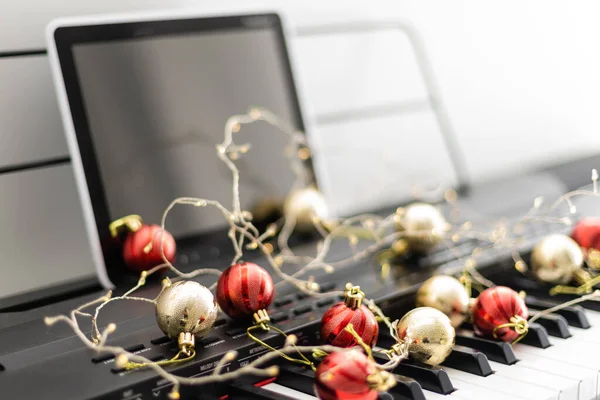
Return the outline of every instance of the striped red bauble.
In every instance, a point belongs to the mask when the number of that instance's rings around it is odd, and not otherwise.
[[[231,266],[224,271],[219,278],[218,282],[216,295],[218,304],[224,312],[232,318],[238,319],[250,317],[259,310],[266,310],[272,303],[274,296],[274,286],[272,278],[267,271],[255,263],[247,262],[240,262]]]
[[[576,223],[571,235],[572,239],[576,241],[583,250],[600,250],[600,218],[583,218]]]
[[[158,225],[147,225],[143,224],[139,229],[128,234],[123,245],[123,255],[126,265],[130,268],[136,271],[142,271],[150,269],[164,262],[161,250],[161,243],[163,243],[164,254],[167,260],[171,262],[174,260],[176,252],[176,244],[172,235],[167,231],[161,232],[161,227]]]
[[[510,342],[515,341],[524,334],[519,332],[519,327],[508,325],[515,325],[520,322],[527,327],[526,321],[528,317],[528,309],[522,297],[515,290],[502,286],[485,289],[477,298],[472,308],[472,321],[475,332],[481,336],[498,339],[503,341]]]
[[[325,357],[319,365],[315,374],[315,391],[318,398],[322,400],[374,400],[378,398],[378,391],[371,388],[368,382],[368,378],[378,373],[375,363],[371,360],[362,352],[351,350],[353,351],[334,352]]]
[[[371,310],[361,303],[364,296],[359,287],[348,286],[345,295],[344,301],[334,304],[323,316],[321,322],[321,338],[323,342],[340,347],[352,347],[357,344],[356,339],[346,328],[350,323],[364,343],[371,347],[375,345],[378,337],[379,330],[378,323],[375,316]]]

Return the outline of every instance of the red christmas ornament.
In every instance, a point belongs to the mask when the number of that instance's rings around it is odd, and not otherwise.
[[[269,307],[273,300],[274,294],[274,286],[272,278],[267,271],[258,265],[250,262],[240,262],[230,267],[223,272],[219,278],[218,282],[216,295],[218,304],[225,313],[234,319],[251,316],[258,311]]]
[[[508,342],[515,341],[527,332],[527,325],[528,309],[520,295],[515,291],[507,287],[501,286],[485,289],[477,298],[472,308],[472,321],[475,332],[479,335],[486,337],[493,337]]]
[[[128,234],[123,245],[123,256],[127,266],[137,271],[141,271],[150,269],[164,262],[160,248],[162,239],[161,227],[157,225],[142,225],[141,228]],[[164,244],[163,248],[165,257],[171,262],[174,260],[176,252],[176,244],[172,235],[165,230],[164,233]]]
[[[356,346],[356,339],[345,329],[348,324],[352,324],[354,329],[364,342],[371,347],[375,345],[378,337],[379,329],[375,315],[366,306],[362,305],[363,294],[358,286],[354,287],[349,287],[345,294],[345,300],[333,305],[323,316],[321,322],[321,337],[323,341],[332,345],[345,348]]]
[[[363,352],[351,350],[353,351],[334,352],[325,357],[319,365],[315,374],[315,391],[319,399],[324,400],[375,400],[378,396],[378,391],[372,388],[368,382],[369,377],[375,376],[378,372],[375,363],[368,358]]]
[[[582,249],[591,249],[600,250],[600,218],[585,218],[578,221],[573,230],[571,236],[579,245]]]

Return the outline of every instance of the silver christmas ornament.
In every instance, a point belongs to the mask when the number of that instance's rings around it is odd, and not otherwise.
[[[421,252],[426,252],[440,243],[444,235],[448,229],[448,224],[445,218],[437,208],[427,203],[413,203],[405,208],[399,209],[396,218],[397,229],[405,233],[404,239],[412,251]]]
[[[159,327],[163,333],[171,338],[177,338],[181,341],[183,336],[187,336],[187,340],[194,336],[199,338],[204,336],[211,330],[217,317],[218,309],[216,302],[211,292],[205,286],[193,281],[179,281],[174,283],[168,283],[163,289],[156,301],[156,319]]]
[[[568,236],[560,234],[554,234],[545,237],[536,245],[532,252],[531,259],[531,273],[539,280],[546,283],[563,285],[572,281],[579,270],[581,270],[584,260],[584,256],[582,250],[576,242]]]
[[[283,209],[285,217],[296,220],[296,229],[300,231],[310,231],[314,229],[314,221],[321,221],[327,218],[329,213],[327,204],[324,197],[321,192],[316,189],[311,187],[296,189],[290,192],[285,201]]]

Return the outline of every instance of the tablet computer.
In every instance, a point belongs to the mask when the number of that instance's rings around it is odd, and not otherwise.
[[[246,112],[252,105],[267,108],[301,132],[306,130],[285,36],[284,22],[275,12],[249,15],[205,16],[108,17],[59,20],[50,25],[47,33],[50,58],[93,257],[100,281],[106,287],[114,287],[127,276],[122,260],[110,244],[109,223],[128,214],[140,214],[146,223],[159,224],[166,206],[177,196],[192,196],[217,200],[231,209],[232,175],[216,155],[215,146],[222,141],[225,122],[229,116]],[[295,177],[283,152],[290,139],[263,122],[244,127],[238,142],[250,143],[252,149],[238,163],[241,175],[241,203],[248,210],[265,198],[282,198],[290,189]],[[226,234],[227,223],[217,210],[183,206],[172,210],[166,226],[178,242],[178,267],[191,269],[224,258],[232,249]]]

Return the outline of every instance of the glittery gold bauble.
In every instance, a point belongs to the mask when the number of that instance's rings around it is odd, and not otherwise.
[[[456,328],[462,324],[468,315],[470,299],[465,287],[458,280],[453,277],[444,275],[430,277],[419,289],[416,296],[416,307],[432,307],[444,313],[450,320],[452,326]]]
[[[539,280],[546,283],[555,284],[566,284],[573,280],[574,274],[583,265],[584,257],[582,250],[576,242],[568,236],[560,234],[554,234],[545,237],[534,247],[531,257],[531,270],[533,275]]]
[[[447,230],[447,221],[439,210],[435,207],[429,204],[423,203],[413,203],[398,213],[396,219],[398,230],[405,232],[405,239],[412,251],[421,252],[426,252],[440,243],[443,236]]]
[[[438,310],[430,307],[419,307],[408,312],[396,325],[396,331],[401,343],[406,345],[410,357],[414,360],[431,365],[438,365],[442,363],[452,351],[455,340],[455,331],[451,324],[449,319],[445,314]]]
[[[296,229],[300,231],[310,231],[314,229],[314,220],[325,220],[328,216],[328,207],[323,194],[314,188],[308,187],[294,190],[287,196],[284,205],[284,216],[287,218],[293,218],[296,222]]]
[[[211,292],[205,286],[193,281],[179,281],[165,287],[158,297],[156,303],[156,319],[159,327],[165,334],[171,338],[177,338],[180,333],[190,333],[199,338],[205,336],[213,326],[216,319],[218,310],[217,305]]]

